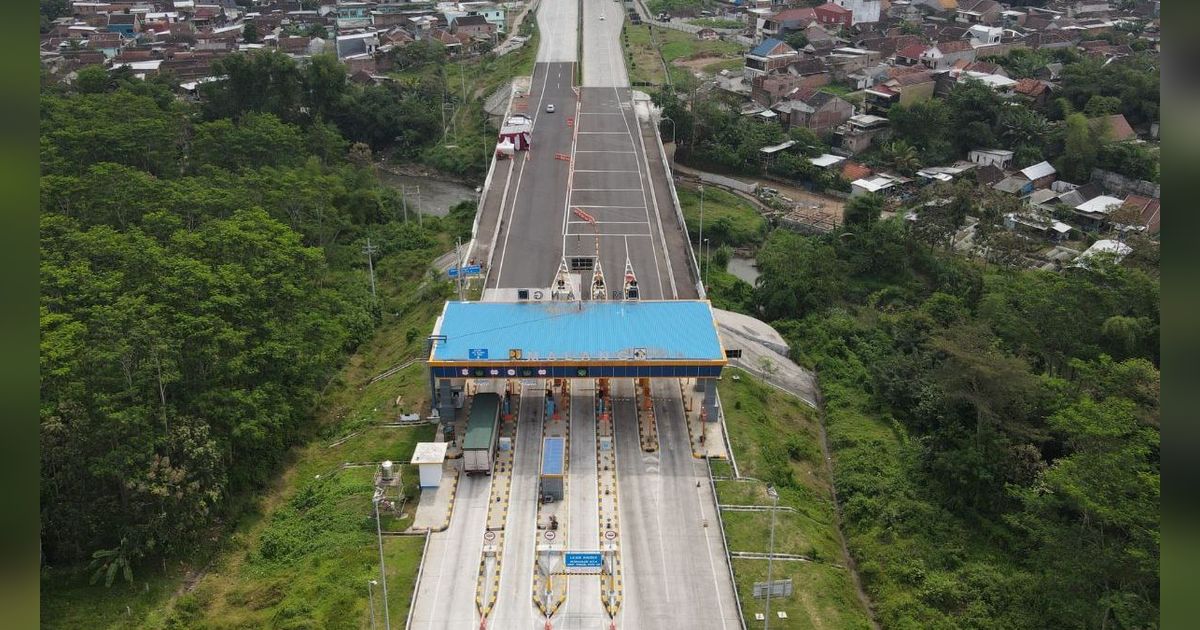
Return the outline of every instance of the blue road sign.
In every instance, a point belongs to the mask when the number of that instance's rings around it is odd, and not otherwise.
[[[577,568],[598,569],[602,567],[602,554],[598,552],[566,552],[564,556],[564,564],[566,568]]]
[[[488,348],[470,348],[468,352],[469,359],[474,360],[484,360],[488,359]]]
[[[455,267],[450,267],[447,272],[450,278],[456,278],[459,272],[459,268]]]
[[[469,266],[457,267],[450,267],[447,272],[450,278],[457,278],[460,272],[465,276],[474,275],[479,275],[481,272],[481,265],[467,265]]]

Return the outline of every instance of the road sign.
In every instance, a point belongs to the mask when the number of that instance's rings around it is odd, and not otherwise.
[[[784,597],[792,595],[792,581],[790,578],[782,580],[774,580],[771,584],[770,592],[772,597]],[[753,597],[757,599],[761,599],[766,597],[768,582],[755,582],[753,585]]]
[[[495,532],[489,530],[485,532],[484,537],[485,541],[493,541],[496,537]]]
[[[481,274],[481,265],[468,265],[460,268],[456,267],[452,267],[447,270],[449,277],[454,278],[458,277],[461,271],[462,276],[477,275]]]
[[[564,566],[569,569],[598,569],[602,567],[603,561],[602,554],[598,552],[565,552],[564,557]]]
[[[469,359],[474,360],[484,360],[488,359],[488,348],[472,348],[468,350]]]
[[[612,540],[616,538],[616,532],[612,530],[607,530],[604,535],[605,539],[608,540]]]
[[[551,541],[554,540],[555,536],[555,532],[550,530],[546,530],[548,531],[545,531],[544,536],[547,541]]]

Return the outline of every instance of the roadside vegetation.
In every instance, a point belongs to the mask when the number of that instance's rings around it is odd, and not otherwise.
[[[359,87],[349,82],[337,61],[319,56],[303,69],[273,52],[223,59],[229,82],[206,84],[202,104],[177,101],[170,76],[143,81],[122,72],[85,67],[71,87],[46,85],[41,102],[42,173],[42,617],[45,627],[328,627],[367,617],[366,579],[379,575],[371,499],[373,461],[408,459],[415,441],[432,438],[432,428],[382,428],[377,424],[426,407],[419,364],[369,386],[371,376],[423,354],[432,323],[452,287],[429,263],[470,232],[475,204],[459,204],[445,217],[403,222],[402,196],[380,184],[372,170],[373,146],[419,156],[421,142],[407,125],[428,131],[422,88],[402,85]],[[410,537],[386,540],[392,619],[404,616],[423,539]],[[400,490],[409,500],[401,514],[384,515],[384,526],[403,530],[411,520],[415,489],[409,478]],[[363,248],[371,238],[377,292],[372,295]],[[369,465],[342,469],[344,461]]]
[[[670,74],[670,83],[684,81],[691,76],[689,69],[677,66],[674,62],[696,59],[712,59],[705,67],[721,64],[733,67],[735,62],[740,65],[744,48],[735,43],[718,40],[712,41],[697,40],[695,34],[661,27],[653,28],[648,24],[634,25],[627,22],[623,27],[622,40],[625,50],[627,66],[631,82],[661,85],[668,83],[664,63]]]
[[[811,238],[777,229],[759,250],[760,283],[755,291],[756,311],[789,339],[794,360],[819,370],[845,534],[878,619],[884,627],[1059,627],[1068,625],[1150,627],[1157,624],[1159,536],[1158,329],[1159,288],[1154,265],[1129,259],[1121,265],[1098,262],[1062,273],[982,265],[909,235],[901,219],[878,220],[878,205],[868,201],[847,206],[847,225],[840,233]]]
[[[742,506],[772,506],[767,490],[768,484],[776,488],[780,497],[775,526],[775,553],[802,555],[809,561],[774,560],[772,580],[792,578],[794,593],[791,597],[772,597],[771,627],[784,628],[870,628],[866,607],[856,594],[839,537],[829,474],[821,451],[818,413],[797,399],[760,382],[741,369],[728,369],[722,379],[721,392],[729,438],[743,480],[721,479],[716,481],[719,504]],[[767,553],[771,518],[770,511],[722,511],[730,552]],[[736,558],[732,561],[745,619],[753,621],[755,613],[763,612],[764,601],[752,597],[752,583],[766,580],[767,560]],[[713,462],[713,475],[728,476],[733,472],[726,462]],[[787,612],[786,620],[776,617],[779,610]]]

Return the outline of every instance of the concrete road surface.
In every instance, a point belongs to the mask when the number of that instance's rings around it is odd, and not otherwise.
[[[536,62],[576,62],[578,54],[578,0],[541,0],[537,15],[540,42]]]
[[[481,555],[491,477],[487,476],[463,476],[459,484],[449,528],[443,532],[431,534],[425,557],[425,565],[416,597],[410,630],[459,630],[478,627],[478,615],[475,602],[476,580]]]
[[[583,0],[583,86],[588,87],[629,87],[629,81],[619,37],[622,26],[625,22],[625,11],[624,2],[609,0]]]
[[[600,549],[598,516],[594,381],[578,381],[572,386],[568,497],[568,547],[573,550],[587,551]],[[568,578],[568,597],[563,609],[558,615],[554,627],[560,630],[598,630],[607,626],[608,617],[603,608],[600,596],[600,578],[596,575],[581,575]]]
[[[543,389],[531,387],[523,391],[520,407],[508,520],[505,528],[503,557],[497,602],[488,622],[488,628],[520,630],[542,630],[544,619],[535,607],[532,598],[532,583],[536,529],[538,477],[542,439],[542,422],[545,412]]]
[[[614,397],[619,471],[622,554],[625,569],[624,604],[617,620],[617,628],[684,628],[734,630],[741,628],[715,511],[715,502],[708,485],[703,461],[692,458],[676,381],[665,380],[654,383],[655,407],[661,449],[653,453],[642,452],[638,437],[632,383],[622,383]]]

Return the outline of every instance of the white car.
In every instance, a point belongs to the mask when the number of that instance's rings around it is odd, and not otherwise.
[[[546,112],[549,113],[554,113],[555,111],[555,106],[553,103],[549,103],[546,107]]]

